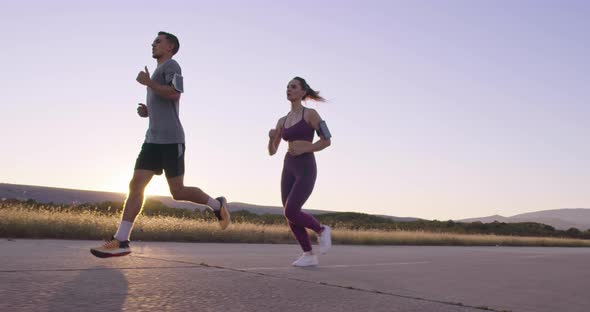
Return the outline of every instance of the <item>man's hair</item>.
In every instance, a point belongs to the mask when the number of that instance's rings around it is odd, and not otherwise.
[[[172,52],[174,56],[178,51],[179,49],[179,42],[178,38],[174,35],[173,34],[162,31],[161,31],[157,34],[160,35],[164,35],[167,40],[174,46]]]

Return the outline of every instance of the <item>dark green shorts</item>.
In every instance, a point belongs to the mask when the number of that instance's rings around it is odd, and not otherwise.
[[[170,178],[184,175],[184,160],[185,144],[164,144],[144,143],[136,161],[135,169],[140,169],[153,171],[157,175],[161,175],[164,170],[166,178]]]

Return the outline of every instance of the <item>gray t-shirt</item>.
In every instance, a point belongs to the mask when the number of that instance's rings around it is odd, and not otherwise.
[[[185,143],[184,131],[179,118],[179,101],[165,99],[157,95],[149,86],[147,89],[147,99],[146,99],[149,116],[149,127],[146,133],[145,143],[167,144],[178,143]],[[181,68],[175,60],[170,59],[157,66],[151,77],[152,80],[161,85],[171,85],[178,91],[182,93],[182,77]]]

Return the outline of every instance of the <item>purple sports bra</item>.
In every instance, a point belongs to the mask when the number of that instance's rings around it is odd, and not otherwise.
[[[285,120],[281,133],[281,137],[286,141],[290,142],[299,140],[312,142],[313,140],[315,130],[309,125],[304,121],[305,108],[303,108],[302,117],[300,121],[293,125],[287,128],[284,127],[287,117]]]

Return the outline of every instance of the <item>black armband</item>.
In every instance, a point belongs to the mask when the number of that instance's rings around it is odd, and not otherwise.
[[[323,119],[321,122],[320,120],[319,129],[315,131],[318,135],[326,139],[330,139],[332,137],[330,132],[325,121]]]
[[[172,80],[172,85],[174,89],[180,93],[182,93],[184,92],[183,83],[183,76],[176,73],[175,73]]]

